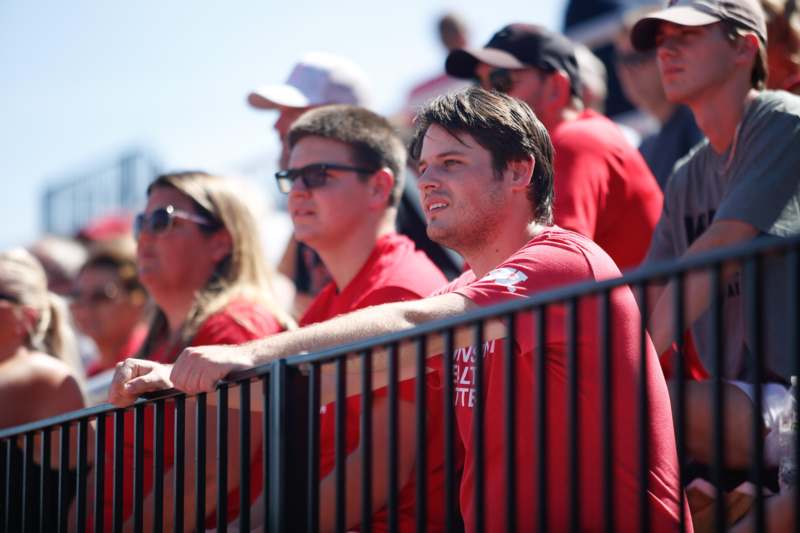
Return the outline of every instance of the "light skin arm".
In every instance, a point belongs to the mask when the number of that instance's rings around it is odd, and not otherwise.
[[[470,299],[455,293],[418,300],[386,304],[363,309],[297,330],[282,333],[239,346],[204,346],[188,348],[181,353],[172,368],[147,361],[129,360],[119,365],[112,383],[109,401],[118,405],[125,405],[142,393],[174,387],[190,394],[213,391],[217,382],[233,372],[304,352],[312,352],[368,338],[403,331],[430,321],[458,316],[478,307]],[[399,379],[414,377],[416,370],[415,364],[416,346],[411,341],[400,344],[399,363]],[[321,396],[323,402],[334,401],[333,365],[324,365]],[[381,358],[375,358],[373,365],[373,388],[387,385],[385,369]],[[505,327],[498,321],[486,321],[484,339],[495,339],[505,336]],[[471,328],[458,328],[454,347],[467,346],[474,342]],[[428,340],[428,354],[432,356],[443,352],[443,342],[439,335],[433,335]],[[347,379],[347,395],[360,393],[358,379]],[[348,360],[347,372],[355,374],[360,373],[360,364],[357,358]]]
[[[670,346],[675,334],[673,303],[677,285],[672,281],[664,288],[654,288],[649,290],[648,299],[651,306],[650,312],[649,329],[657,353],[661,354]],[[759,230],[748,223],[729,220],[720,220],[713,223],[689,248],[684,255],[685,257],[751,240],[758,235]],[[705,271],[688,273],[684,279],[685,324],[692,324],[710,306],[710,293],[711,275]],[[736,268],[736,264],[728,264],[723,267],[723,279]]]
[[[177,359],[170,374],[170,380],[176,387],[189,393],[194,393],[213,390],[215,383],[233,371],[248,368],[299,353],[316,351],[357,341],[366,338],[379,336],[406,330],[429,321],[460,315],[477,307],[469,299],[454,293],[419,300],[388,304],[367,308],[298,330],[282,333],[239,346],[194,347],[186,349]],[[401,353],[400,362],[402,368],[413,364],[413,358]],[[442,353],[438,346],[429,346],[429,354]],[[358,371],[358,362],[352,361],[347,371]]]

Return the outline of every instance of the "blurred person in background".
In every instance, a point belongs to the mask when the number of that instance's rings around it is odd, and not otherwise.
[[[655,232],[647,260],[652,263],[686,257],[743,244],[765,237],[788,238],[800,232],[800,97],[786,92],[766,90],[768,37],[764,13],[758,0],[679,0],[666,9],[646,15],[632,27],[631,42],[638,51],[655,50],[665,94],[670,101],[687,105],[707,138],[677,164],[666,188],[664,212]],[[718,287],[713,286],[708,270],[688,274],[682,289],[685,296],[684,324],[674,324],[677,283],[665,280],[649,285],[649,332],[659,354],[671,346],[677,328],[689,325],[702,363],[714,377],[724,378],[725,466],[749,470],[755,458],[753,436],[764,435],[762,466],[776,466],[780,456],[776,429],[795,355],[786,341],[798,326],[788,321],[789,297],[785,286],[792,272],[781,253],[761,256],[758,289],[748,284],[742,260],[723,263]],[[712,445],[715,396],[713,380],[686,382],[686,451],[699,462],[712,465],[717,452]],[[722,306],[721,327],[724,333],[721,365],[715,361],[717,330],[713,321],[712,291],[718,291]],[[759,304],[758,319],[762,333],[754,337],[748,310]],[[762,413],[753,413],[759,388],[762,396]]]
[[[44,269],[47,276],[49,290],[61,296],[68,296],[72,289],[77,272],[88,256],[87,250],[83,243],[76,239],[54,235],[45,235],[27,247],[30,253],[34,255]]]
[[[260,86],[248,95],[247,100],[251,107],[261,110],[276,111],[278,115],[273,127],[280,138],[281,148],[278,164],[280,170],[287,168],[289,153],[287,136],[290,127],[304,112],[316,107],[332,104],[347,104],[368,107],[371,100],[368,77],[362,69],[350,60],[329,53],[311,52],[303,56],[293,69],[285,83]],[[301,316],[313,298],[330,280],[330,276],[316,252],[291,237],[278,266],[278,272],[287,277],[294,283],[295,293],[292,312],[297,317]]]
[[[483,48],[457,50],[450,53],[446,61],[446,70],[452,75],[467,79],[477,78],[484,89],[492,89],[522,100],[531,107],[550,133],[555,150],[555,194],[554,215],[556,224],[587,236],[601,246],[622,270],[636,267],[644,258],[662,208],[662,193],[641,155],[628,141],[617,126],[607,118],[584,106],[581,80],[573,44],[563,36],[538,26],[527,24],[511,24],[498,31]]]
[[[607,80],[607,70],[601,60],[587,47],[581,44],[575,43],[575,54],[581,81],[582,91],[581,98],[586,108],[591,109],[603,115],[605,108],[605,101],[608,95]]]
[[[800,14],[798,10],[797,0],[761,0],[761,4],[765,12],[768,38],[767,47],[768,72],[767,85],[769,89],[780,89],[800,95]]]
[[[155,307],[146,337],[136,357],[170,364],[186,346],[198,344],[236,344],[268,336],[294,326],[293,320],[276,303],[271,291],[272,271],[265,259],[255,219],[246,204],[225,178],[201,172],[184,172],[160,175],[148,188],[146,209],[135,219],[139,279],[153,299]],[[209,412],[206,453],[209,464],[205,481],[208,525],[216,524],[215,415]],[[152,419],[145,421],[144,456],[145,529],[152,519],[152,453]],[[236,461],[230,461],[228,472],[228,517],[238,516],[239,499],[238,490],[239,469]],[[126,416],[125,476],[132,476],[133,454],[133,417]],[[167,444],[164,462],[166,472],[165,487],[171,487],[173,454],[172,446]],[[106,524],[111,525],[113,483],[110,476],[106,481]],[[132,484],[126,483],[124,492],[123,515],[126,520],[132,513]],[[173,440],[172,409],[167,409],[165,443]],[[125,398],[125,391],[118,390],[114,397],[112,391],[111,403],[132,403],[136,397]],[[232,427],[228,433],[230,450],[238,449],[238,430]],[[172,509],[172,491],[165,490],[165,509]],[[192,515],[193,498],[187,498],[185,512],[188,517]],[[194,443],[187,439],[188,461],[194,455]],[[187,486],[193,486],[193,469],[187,469]],[[112,472],[113,454],[108,453],[107,474]],[[257,459],[260,442],[253,441],[251,449]],[[173,517],[167,512],[165,525],[169,525]],[[260,432],[253,431],[251,437],[260,439]],[[187,428],[186,435],[194,434],[193,428]],[[259,427],[255,416],[252,427]]]
[[[653,5],[628,12],[623,18],[622,28],[615,39],[615,65],[622,88],[626,96],[636,108],[654,119],[658,125],[658,129],[642,139],[639,149],[653,173],[659,185],[663,190],[677,160],[687,154],[703,138],[689,107],[668,101],[664,92],[654,50],[640,51],[635,50],[630,41],[630,31],[636,21],[660,7]]]
[[[59,297],[48,290],[46,274],[40,263],[26,250],[18,248],[0,253],[0,406],[0,428],[7,428],[39,420],[83,408],[85,403],[81,380],[73,369],[74,361],[63,361],[74,354],[68,349],[72,333],[69,327],[65,305]],[[0,477],[11,489],[5,527],[10,531],[21,531],[23,515],[33,517],[38,515],[38,509],[34,507],[42,477],[48,489],[45,494],[48,509],[53,509],[58,501],[59,473],[57,468],[50,467],[44,473],[38,462],[41,458],[37,452],[32,468],[32,482],[28,485],[23,484],[23,448],[13,443],[8,455],[12,460],[10,473],[6,457],[0,463]],[[73,499],[77,473],[71,464],[67,474],[68,502]],[[46,530],[55,529],[55,513],[49,513],[44,517]],[[50,465],[59,465],[58,446],[52,446]],[[23,509],[22,487],[28,489],[27,508]]]
[[[79,271],[71,296],[71,310],[78,329],[93,340],[98,350],[98,358],[91,362],[86,371],[87,376],[91,377],[115,367],[116,363],[138,351],[147,332],[144,315],[148,296],[137,275],[135,242],[130,238],[101,241],[91,245],[89,258]]]

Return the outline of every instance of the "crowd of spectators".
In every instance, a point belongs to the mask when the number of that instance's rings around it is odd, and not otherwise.
[[[254,214],[229,179],[199,171],[166,173],[151,182],[142,213],[82,232],[74,239],[52,237],[0,254],[0,399],[31,398],[22,408],[2,411],[0,428],[12,427],[97,403],[97,391],[118,407],[129,406],[145,393],[173,387],[191,394],[211,391],[228,373],[288,356],[389,333],[568,284],[619,277],[624,271],[773,236],[786,239],[800,232],[800,96],[800,18],[795,0],[679,0],[625,12],[613,43],[615,73],[628,100],[657,126],[638,142],[603,112],[609,72],[592,51],[549,29],[515,21],[499,29],[483,47],[470,47],[464,22],[454,14],[443,17],[438,28],[447,53],[442,74],[416,85],[401,112],[388,119],[369,110],[368,75],[350,60],[317,51],[301,58],[285,83],[260,86],[246,97],[252,108],[274,112],[282,147],[276,175],[279,190],[286,194],[294,233],[278,266],[268,265]],[[795,324],[787,324],[787,262],[776,256],[763,261],[764,339],[753,338],[745,310],[754,297],[738,263],[725,264],[717,288],[706,271],[688,274],[684,282],[686,350],[675,351],[675,282],[651,282],[644,310],[628,287],[612,291],[613,419],[614,527],[626,531],[638,526],[639,479],[648,479],[647,503],[652,530],[706,530],[710,506],[696,496],[704,485],[681,477],[673,421],[676,414],[675,357],[685,357],[691,381],[682,386],[687,425],[683,439],[699,477],[713,460],[714,375],[724,378],[726,468],[739,473],[762,461],[773,476],[781,453],[776,436],[793,364],[786,340]],[[603,509],[601,345],[598,301],[587,297],[579,303],[583,326],[574,331],[581,373],[577,381],[580,418],[580,510],[570,509],[569,478],[567,310],[558,304],[548,309],[543,352],[547,354],[547,487],[538,486],[535,457],[525,445],[541,441],[535,420],[537,332],[521,320],[513,346],[502,343],[506,330],[487,329],[486,345],[475,349],[472,338],[456,334],[452,377],[442,372],[443,347],[430,340],[425,376],[415,376],[414,355],[401,348],[398,414],[398,522],[401,532],[414,530],[418,508],[415,434],[424,427],[428,530],[445,530],[442,381],[454,378],[460,511],[466,530],[535,529],[539,514],[546,511],[550,527],[598,529],[608,522]],[[320,528],[335,529],[337,408],[345,409],[346,529],[358,529],[361,521],[361,392],[350,378],[346,406],[336,406],[333,386],[323,381],[319,429]],[[240,502],[239,461],[228,462],[226,517],[217,516],[216,404],[209,402],[204,454],[187,438],[186,460],[206,460],[206,527],[224,520],[236,529]],[[505,514],[506,444],[503,429],[505,349],[512,347],[515,367],[517,501],[514,514]],[[124,477],[132,480],[134,447],[143,449],[144,529],[153,527],[153,413],[145,415],[143,440],[135,443],[133,412],[125,412]],[[385,368],[374,366],[371,446],[388,449],[389,404]],[[373,452],[372,528],[389,529],[386,454]],[[486,413],[483,473],[478,477],[473,432],[475,358],[483,357],[483,403]],[[795,523],[794,489],[772,487],[767,507],[768,529],[781,532]],[[716,367],[710,293],[721,294],[724,365]],[[641,359],[647,359],[648,426],[639,426],[637,398]],[[253,527],[263,522],[265,488],[256,474],[249,488]],[[114,456],[106,453],[104,527],[111,528]],[[755,530],[756,519],[745,504],[728,513],[729,524],[741,531]],[[262,471],[263,432],[250,433],[251,471]],[[280,276],[296,288],[290,307],[276,297],[273,286]],[[134,494],[129,482],[123,492],[122,520],[131,521]],[[753,426],[756,387],[763,391],[763,424]],[[165,486],[171,486],[174,449],[164,454]],[[645,314],[650,336],[642,353],[639,347],[639,324]],[[228,426],[227,450],[239,450],[239,429]],[[651,443],[645,467],[639,460],[639,433]],[[168,410],[164,425],[165,442],[174,440],[173,414]],[[764,434],[763,458],[753,453],[753,432]],[[37,464],[36,481],[56,479],[57,473]],[[475,490],[485,490],[486,509],[475,509]],[[426,402],[425,420],[415,418],[418,401]],[[748,480],[740,478],[725,488],[733,494]],[[547,491],[547,509],[538,508],[538,492]],[[163,508],[172,509],[173,491],[166,490]],[[191,517],[195,498],[186,497],[184,510]],[[251,425],[259,429],[263,417],[254,410]],[[186,469],[186,486],[193,486],[195,471]],[[107,450],[119,444],[107,432]],[[754,383],[756,360],[763,380]],[[684,508],[680,482],[690,497]],[[23,449],[12,443],[9,456]]]

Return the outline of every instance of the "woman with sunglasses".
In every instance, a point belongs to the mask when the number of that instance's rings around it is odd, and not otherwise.
[[[93,340],[97,348],[98,358],[91,362],[86,371],[88,378],[114,368],[116,363],[137,352],[143,343],[148,328],[144,322],[147,293],[137,277],[135,243],[129,238],[98,241],[91,249],[89,258],[79,271],[71,296],[71,311],[78,329]]]
[[[272,272],[263,254],[257,224],[251,211],[227,179],[200,172],[185,172],[160,175],[148,188],[146,209],[135,218],[134,229],[137,240],[137,262],[139,278],[154,302],[155,308],[144,343],[135,357],[170,364],[188,345],[238,344],[273,334],[293,326],[292,318],[277,305],[271,289]],[[146,530],[154,496],[152,492],[152,423],[146,416],[144,440],[144,505]],[[173,448],[173,410],[168,406],[165,424],[165,456],[164,509],[172,510],[171,471]],[[216,484],[214,460],[216,443],[210,437],[207,441],[206,514],[209,526],[215,523]],[[228,517],[238,515],[238,461],[231,461],[228,470]],[[132,476],[133,447],[133,417],[129,416],[127,421],[124,464],[127,476]],[[128,519],[132,511],[132,477],[126,477],[123,518]],[[111,477],[107,477],[106,525],[111,525],[112,500]],[[208,412],[208,436],[214,436],[215,413]],[[238,449],[236,430],[229,431],[229,449]],[[186,497],[185,516],[193,516],[194,498]],[[187,438],[187,464],[194,459],[193,441]],[[193,421],[194,405],[187,405],[187,426]],[[187,468],[186,487],[192,487],[193,469]],[[165,513],[165,526],[169,527],[172,513]],[[112,471],[113,458],[111,453],[107,473]],[[193,428],[186,427],[186,435],[194,434]]]
[[[75,360],[74,337],[68,325],[66,308],[60,297],[48,291],[45,271],[39,262],[26,250],[19,248],[0,253],[0,406],[0,429],[27,423],[83,408],[85,404],[81,380],[74,370]],[[21,442],[14,446],[0,463],[0,478],[11,487],[6,528],[10,531],[22,531],[21,517],[38,516],[39,484],[43,476],[47,485],[45,509],[54,509],[58,500],[59,470],[58,446],[51,446],[50,466],[43,473],[38,453],[32,466],[32,485],[23,485],[23,449]],[[74,494],[76,473],[74,469],[67,471],[68,501]],[[55,529],[53,512],[44,518],[44,530]],[[26,486],[26,509],[22,509],[23,496],[21,488]],[[7,458],[11,459],[10,473],[6,471],[9,465]],[[37,451],[39,443],[34,442]]]

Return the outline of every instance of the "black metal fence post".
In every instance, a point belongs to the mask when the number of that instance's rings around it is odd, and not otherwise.
[[[279,360],[273,363],[271,371],[270,402],[270,438],[271,442],[269,458],[269,532],[274,533],[287,533],[301,531],[307,524],[305,499],[307,478],[308,410],[310,380],[298,368],[288,365],[285,360]],[[337,404],[337,409],[346,407]]]

